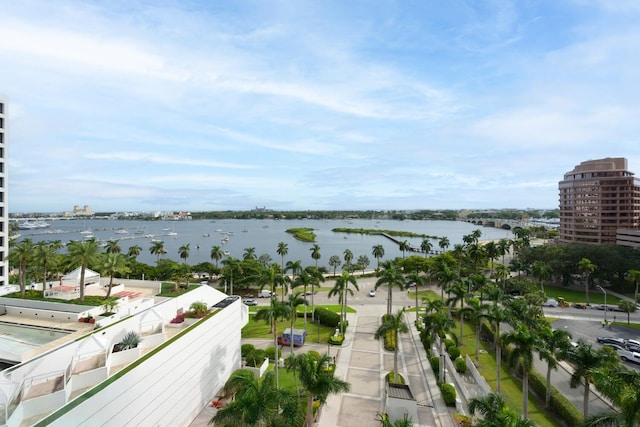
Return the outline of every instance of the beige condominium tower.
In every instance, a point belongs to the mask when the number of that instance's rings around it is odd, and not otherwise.
[[[559,240],[563,242],[575,242],[597,244],[616,244],[616,232],[620,229],[637,229],[640,225],[640,182],[627,167],[627,159],[618,157],[584,161],[565,174],[563,179],[559,184],[560,223]]]
[[[10,233],[8,219],[7,177],[7,168],[6,163],[7,147],[7,104],[0,96],[0,286],[8,284],[8,262],[6,261],[9,248],[9,235]]]

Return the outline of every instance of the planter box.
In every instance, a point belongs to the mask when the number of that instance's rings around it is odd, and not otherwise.
[[[136,360],[140,357],[140,346],[132,349],[111,353],[110,362],[110,366],[116,366],[130,363]]]
[[[269,361],[267,357],[265,359],[261,366],[256,368],[256,367],[243,366],[243,369],[246,369],[252,372],[257,379],[261,378],[262,376],[266,371],[269,365]]]

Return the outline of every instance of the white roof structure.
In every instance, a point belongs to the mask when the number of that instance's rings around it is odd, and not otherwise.
[[[72,282],[78,285],[80,284],[81,268],[79,267],[62,277],[64,282]],[[99,283],[100,279],[100,274],[90,269],[86,268],[84,278],[84,285],[95,283]]]

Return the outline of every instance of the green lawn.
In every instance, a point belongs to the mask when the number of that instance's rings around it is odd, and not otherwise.
[[[263,320],[255,321],[253,316],[249,316],[249,321],[245,327],[241,331],[242,338],[267,338],[272,339],[273,335],[270,331],[270,325]],[[333,335],[335,328],[320,325],[311,322],[311,316],[307,317],[307,342],[312,343],[318,343],[327,344],[329,336]],[[282,321],[278,320],[277,325],[277,332],[279,336],[286,328],[291,327],[290,320]],[[298,318],[294,324],[294,328],[299,329],[304,329],[304,318]]]
[[[511,376],[507,365],[503,362],[501,365],[501,391],[506,405],[521,414],[522,412],[522,384],[520,380]],[[479,352],[479,364],[478,369],[481,375],[485,378],[492,390],[496,391],[497,379],[496,371],[497,365],[492,347],[480,341],[481,350],[486,352]],[[543,409],[544,404],[538,404],[531,394],[529,391],[528,416],[538,426],[542,427],[547,426],[551,427],[560,426],[552,417],[546,415]],[[475,360],[475,327],[464,322],[462,344],[460,348],[462,355],[469,354],[470,359]],[[459,322],[456,322],[457,326],[454,331],[459,335],[460,329]]]
[[[568,288],[545,285],[544,287],[546,296],[550,298],[554,298],[563,297],[567,302],[572,303],[578,302],[581,303],[585,303],[586,299],[585,290],[566,289]],[[604,294],[599,289],[595,290],[591,289],[589,292],[589,298],[590,304],[604,304]],[[620,299],[610,294],[607,294],[607,305],[619,305]]]

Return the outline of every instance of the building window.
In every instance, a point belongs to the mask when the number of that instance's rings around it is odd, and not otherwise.
[[[0,114],[4,114],[4,105],[1,101],[0,104]]]

